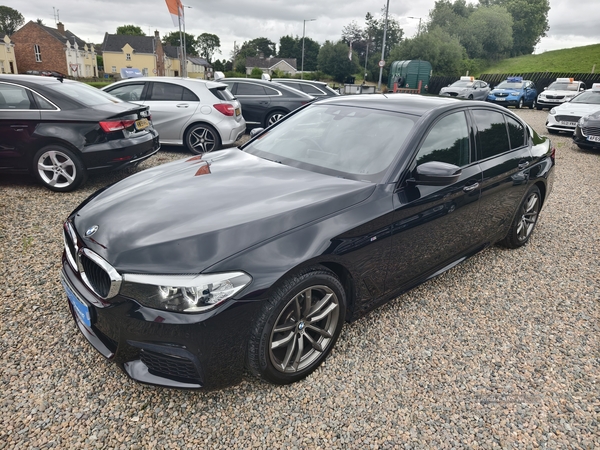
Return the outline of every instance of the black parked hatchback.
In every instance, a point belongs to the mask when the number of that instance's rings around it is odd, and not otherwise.
[[[158,133],[153,128],[148,107],[128,103],[85,84],[60,78],[22,75],[0,75],[0,171],[11,172],[29,172],[43,185],[54,191],[70,191],[77,188],[86,180],[88,172],[115,169],[138,163],[159,151]]]
[[[309,95],[303,92],[275,82],[257,79],[237,78],[224,78],[217,81],[227,84],[232,93],[242,105],[242,114],[248,125],[266,127],[278,121],[290,112],[302,106],[315,100],[315,97]]]
[[[298,110],[249,141],[242,149],[223,150],[166,164],[137,174],[89,197],[64,223],[65,248],[61,277],[76,326],[101,354],[119,364],[130,377],[141,382],[181,388],[217,388],[240,381],[244,368],[268,381],[281,384],[295,382],[315,370],[331,351],[344,324],[498,242],[513,249],[527,243],[552,187],[555,157],[550,140],[539,136],[513,112],[489,103],[398,94],[345,96],[321,100]]]

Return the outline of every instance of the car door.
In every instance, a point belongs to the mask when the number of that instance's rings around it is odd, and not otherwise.
[[[173,83],[150,81],[143,104],[149,105],[153,124],[159,134],[159,138],[162,143],[179,145],[183,143],[183,132],[187,125],[199,106],[200,101],[196,95],[191,91],[183,86]]]
[[[527,104],[531,104],[537,96],[537,91],[536,91],[534,83],[530,81],[527,81],[525,87],[525,98],[524,102]]]
[[[262,125],[272,99],[267,94],[264,87],[257,83],[241,81],[236,81],[236,91],[234,94],[238,99],[242,105],[242,114],[248,125]]]
[[[485,109],[472,109],[471,113],[476,130],[477,157],[482,170],[480,228],[486,231],[486,240],[491,241],[501,239],[512,221],[515,210],[527,189],[527,185],[532,158],[526,133],[525,128],[519,120],[502,112]]]
[[[409,286],[417,279],[430,275],[450,264],[458,258],[471,252],[481,244],[482,235],[478,227],[478,210],[482,175],[480,166],[473,160],[473,136],[466,113],[462,110],[447,114],[439,119],[432,125],[419,146],[415,159],[394,195],[394,217],[392,247],[388,272],[385,285],[387,291]],[[415,183],[414,174],[418,166],[431,161],[437,161],[458,166],[461,172],[457,181],[443,186],[432,186]]]
[[[490,89],[486,89],[487,85],[485,82],[484,82],[479,81],[475,83],[476,88],[477,88],[474,93],[474,99],[481,100],[485,100]]]
[[[40,112],[35,102],[33,93],[24,87],[8,83],[0,82],[0,168],[7,169],[29,169],[30,161],[28,156],[34,145],[35,138],[34,134],[41,117]]]

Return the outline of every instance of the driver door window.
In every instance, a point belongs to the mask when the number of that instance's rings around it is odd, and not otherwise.
[[[144,83],[138,83],[134,84],[126,84],[115,88],[109,91],[111,95],[115,96],[124,101],[139,101],[142,97],[142,92],[144,87]]]
[[[426,138],[418,152],[416,160],[416,165],[420,165],[426,162],[433,161],[443,162],[462,167],[469,164],[470,158],[469,133],[464,112],[459,112],[447,115],[437,122],[429,132]]]

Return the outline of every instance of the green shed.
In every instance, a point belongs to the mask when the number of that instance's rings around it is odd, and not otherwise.
[[[419,81],[422,81],[420,93],[426,92],[426,87],[428,86],[430,78],[432,74],[432,66],[428,61],[418,60],[405,60],[403,61],[396,61],[392,62],[389,72],[388,89],[390,90],[393,88],[394,82],[398,81],[398,88],[402,88],[417,89],[419,85]]]

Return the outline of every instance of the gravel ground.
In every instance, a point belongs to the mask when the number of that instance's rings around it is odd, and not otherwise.
[[[93,191],[126,175],[122,174],[95,176],[77,193],[59,194],[45,190],[26,177],[3,177],[0,181],[1,243],[0,337],[2,394],[0,398],[0,449],[47,448],[212,448],[263,448],[267,449],[342,448],[371,449],[406,448],[600,448],[600,263],[600,153],[579,150],[566,135],[551,136],[557,149],[556,184],[528,246],[514,251],[493,247],[345,328],[331,356],[319,370],[303,381],[288,387],[272,386],[247,375],[241,385],[215,392],[189,392],[150,387],[133,382],[113,364],[105,361],[74,327],[58,277],[62,247],[60,225],[69,212]],[[189,155],[183,150],[167,148],[140,169]],[[545,111],[520,110],[519,114],[540,132],[544,132]]]

